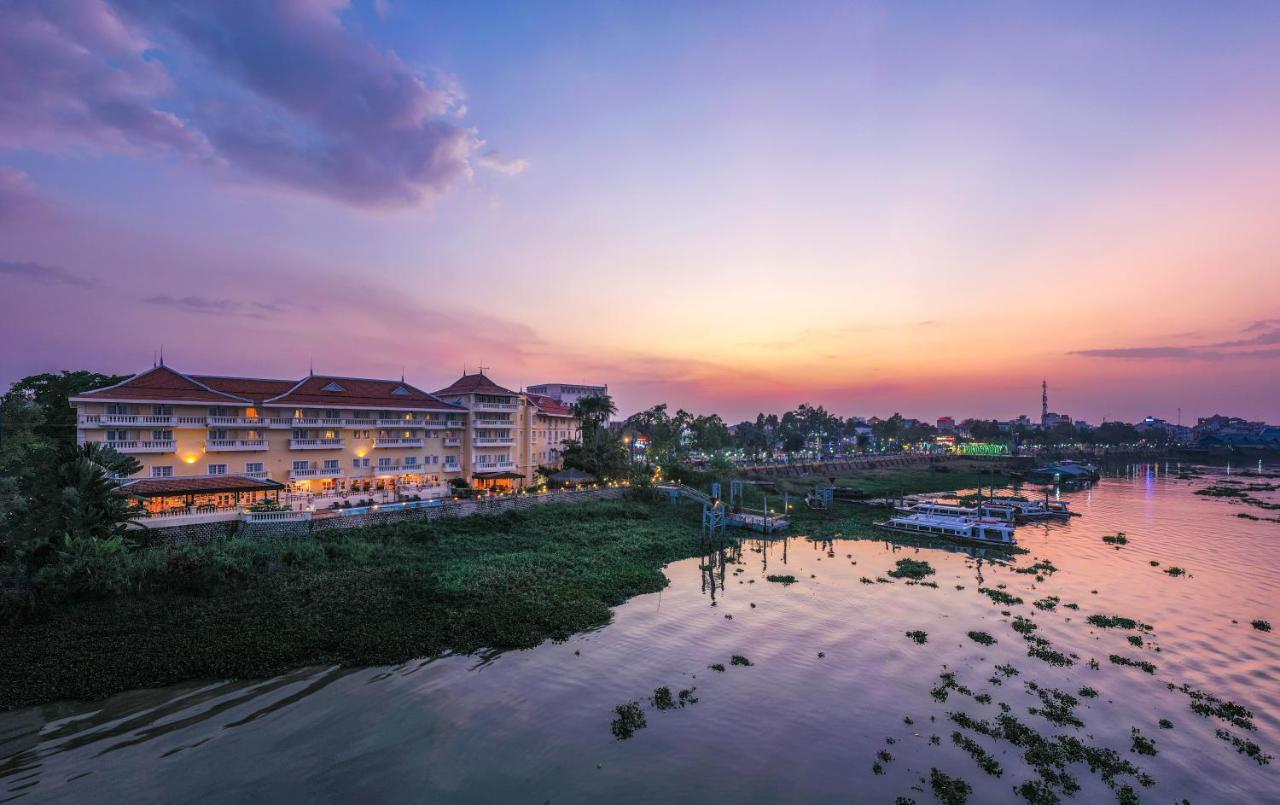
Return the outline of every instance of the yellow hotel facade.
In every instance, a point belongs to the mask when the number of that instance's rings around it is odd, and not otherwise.
[[[578,438],[579,428],[571,407],[550,398],[505,389],[482,374],[466,375],[436,394],[423,391],[404,381],[312,375],[297,381],[186,374],[161,364],[115,385],[73,397],[79,442],[104,442],[142,463],[137,479],[201,479],[206,488],[219,475],[255,479],[298,492],[358,492],[444,484],[458,477],[475,487],[514,489],[533,483],[539,466],[557,466],[560,441]]]

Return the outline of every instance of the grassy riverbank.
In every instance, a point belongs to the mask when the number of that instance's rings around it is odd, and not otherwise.
[[[0,618],[0,645],[6,647],[0,669],[0,710],[64,699],[94,700],[120,691],[196,679],[267,677],[304,665],[372,665],[455,651],[528,647],[608,623],[611,606],[666,586],[663,565],[701,553],[696,511],[689,505],[622,501],[548,506],[500,515],[321,533],[315,538],[255,542],[235,541],[202,547],[158,548],[79,558],[36,577],[36,610]],[[870,525],[875,516],[862,507],[839,503],[830,512],[810,512],[798,507],[792,534],[886,537]],[[965,472],[938,473],[925,469],[894,471],[893,484],[905,492],[976,484]]]
[[[153,549],[129,557],[129,594],[96,593],[89,579],[46,594],[35,617],[0,628],[6,661],[0,664],[0,710],[60,699],[95,699],[123,690],[201,678],[264,677],[309,664],[382,664],[441,652],[529,646],[607,623],[611,608],[633,595],[660,590],[667,582],[660,569],[667,563],[699,553],[697,522],[687,509],[631,502],[603,502],[546,507],[494,516],[326,533],[314,539],[232,543],[197,548]]]

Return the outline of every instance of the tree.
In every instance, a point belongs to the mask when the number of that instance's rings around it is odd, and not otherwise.
[[[127,376],[101,374],[84,370],[71,372],[49,373],[28,376],[13,384],[3,400],[5,437],[10,437],[9,410],[11,405],[21,407],[22,400],[34,407],[38,422],[35,426],[38,433],[45,441],[74,444],[76,432],[75,412],[68,403],[69,398],[90,390],[111,385],[126,380]]]
[[[81,445],[44,445],[36,452],[35,459],[17,479],[24,505],[14,513],[15,556],[31,570],[52,561],[56,550],[68,540],[106,540],[124,536],[126,527],[142,512],[140,506],[118,491],[119,478],[134,474],[142,468],[139,461],[99,442],[91,442]]]
[[[109,473],[135,473],[140,467],[137,461],[100,446],[77,448],[75,412],[68,403],[68,397],[118,382],[126,378],[82,370],[34,375],[18,380],[0,400],[0,508],[0,561],[31,548],[41,562],[48,559],[53,543],[61,544],[68,532],[73,536],[100,534],[117,529],[107,523],[118,523],[120,497],[103,498],[103,488],[114,488],[115,482]],[[92,468],[101,467],[106,479]]]
[[[603,395],[594,395],[579,399],[573,406],[574,414],[580,422],[580,439],[562,441],[561,458],[564,467],[578,469],[603,480],[615,480],[627,477],[631,469],[626,447],[620,432],[616,432],[608,427],[609,418],[616,413],[616,408],[611,398]]]

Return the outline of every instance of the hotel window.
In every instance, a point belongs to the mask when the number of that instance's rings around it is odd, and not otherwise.
[[[151,469],[151,477],[156,478],[165,478],[173,476],[173,466],[153,466]]]
[[[152,433],[152,441],[173,441],[173,435],[171,430],[154,430]]]
[[[265,471],[265,465],[261,462],[250,462],[245,465],[246,473],[260,473]]]
[[[292,465],[294,471],[305,471],[310,469],[310,463],[306,460],[295,460]]]
[[[223,463],[217,464],[208,464],[208,475],[223,475],[227,474],[227,465]]]
[[[172,405],[164,404],[152,405],[152,414],[155,416],[172,416],[173,412],[173,408]]]
[[[324,416],[330,419],[335,419],[340,418],[340,412],[335,409],[326,409]]]
[[[404,463],[406,467],[416,467],[418,462],[417,461],[417,457],[409,456],[404,459]]]
[[[381,469],[389,468],[393,466],[392,459],[388,457],[380,457],[378,460],[378,467]]]
[[[128,431],[122,430],[108,430],[106,433],[106,438],[108,442],[114,442],[119,441],[121,442],[129,440]]]
[[[117,403],[108,403],[106,406],[106,413],[110,415],[126,415],[130,414],[129,407],[127,404]]]
[[[361,459],[357,458],[352,458],[352,464],[353,468],[359,468]]]
[[[324,459],[324,469],[329,470],[339,470],[339,459]]]
[[[208,415],[212,417],[218,417],[229,416],[228,408],[221,406],[211,406],[208,410]]]
[[[227,440],[228,438],[227,431],[220,429],[209,430],[209,440]]]

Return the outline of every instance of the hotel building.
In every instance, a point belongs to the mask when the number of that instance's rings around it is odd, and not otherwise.
[[[208,479],[237,475],[237,484],[224,484],[239,489],[248,477],[301,492],[361,492],[440,484],[459,477],[478,487],[516,488],[533,482],[538,465],[557,463],[560,440],[577,436],[578,428],[569,405],[499,387],[483,374],[467,375],[434,395],[403,381],[311,375],[297,381],[185,374],[162,364],[114,385],[70,398],[77,412],[78,442],[103,442],[141,461],[140,479],[207,479],[191,486],[207,490],[223,486]]]

